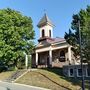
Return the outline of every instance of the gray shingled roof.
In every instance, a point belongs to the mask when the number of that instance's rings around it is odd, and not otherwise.
[[[41,47],[54,44],[60,43],[59,44],[63,43],[67,43],[65,39],[63,38],[57,37],[55,38],[47,38],[47,40],[43,41],[43,42],[38,44],[37,47]]]
[[[52,43],[50,44],[55,43],[61,42],[65,42],[67,41],[63,38],[58,37],[54,38],[51,38],[54,40],[48,40],[48,43]]]
[[[46,12],[39,22],[37,26],[40,27],[44,25],[49,24],[53,26],[53,24],[46,14]]]

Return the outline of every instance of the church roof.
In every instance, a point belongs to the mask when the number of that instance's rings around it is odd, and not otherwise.
[[[39,27],[43,26],[47,24],[49,24],[53,26],[54,26],[52,22],[48,17],[46,14],[46,12],[39,22],[37,26]]]
[[[38,44],[37,47],[41,47],[44,46],[42,47],[54,44],[58,44],[59,42],[59,44],[64,43],[66,43],[66,40],[63,38],[58,37],[54,38],[48,38],[47,36],[47,39],[41,43]]]
[[[52,44],[57,43],[67,42],[66,41],[64,38],[56,37],[57,38],[53,38],[53,40],[48,40],[48,42]]]

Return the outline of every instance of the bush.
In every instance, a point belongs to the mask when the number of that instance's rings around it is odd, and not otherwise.
[[[0,72],[7,71],[8,70],[8,66],[5,65],[4,62],[0,61]]]
[[[8,69],[8,67],[6,66],[0,66],[0,72],[7,71]]]

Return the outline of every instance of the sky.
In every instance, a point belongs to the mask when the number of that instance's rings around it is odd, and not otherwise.
[[[65,32],[69,32],[68,31],[71,26],[72,16],[73,14],[77,14],[80,10],[80,9],[84,9],[88,6],[86,5],[90,5],[90,0],[0,0],[0,9],[9,8],[19,11],[24,15],[32,18],[34,28],[35,32],[35,43],[37,43],[37,41],[39,38],[39,28],[37,28],[37,25],[39,21],[43,16],[45,12],[46,12],[51,21],[53,22],[55,26],[53,31],[54,37],[64,37]]]

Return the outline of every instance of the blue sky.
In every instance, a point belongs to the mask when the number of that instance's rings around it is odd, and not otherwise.
[[[53,31],[54,35],[54,37],[64,37],[65,32],[68,32],[69,29],[71,24],[72,19],[72,15],[77,13],[81,10],[79,9],[85,9],[87,5],[90,5],[90,0],[0,0],[0,9],[6,8],[8,7],[12,9],[14,9],[21,12],[23,15],[30,16],[32,18],[35,32],[36,33],[35,38],[36,38],[35,41],[37,44],[37,40],[39,37],[39,29],[37,28],[37,24],[41,18],[44,14],[44,9],[45,9],[48,16],[53,22],[55,26]]]

